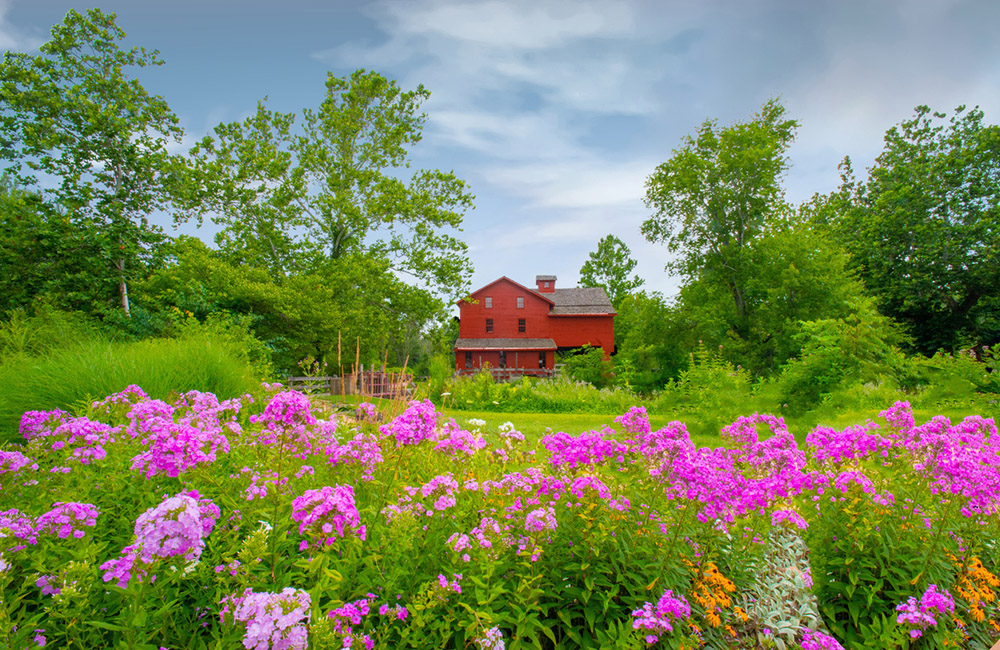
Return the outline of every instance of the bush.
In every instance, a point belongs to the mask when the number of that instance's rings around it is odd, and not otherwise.
[[[614,367],[610,359],[606,359],[602,348],[592,347],[588,345],[573,351],[562,357],[563,373],[574,380],[589,383],[598,388],[604,388],[610,386],[614,380]]]

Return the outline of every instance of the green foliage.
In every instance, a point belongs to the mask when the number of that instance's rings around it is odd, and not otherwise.
[[[753,271],[753,264],[745,257],[745,248],[787,213],[779,180],[789,165],[784,153],[793,140],[797,122],[785,118],[785,108],[772,99],[750,121],[720,128],[714,120],[705,121],[695,136],[686,136],[681,147],[648,178],[646,188],[646,204],[656,212],[642,224],[642,232],[650,242],[665,242],[669,252],[677,255],[668,266],[688,282],[699,279],[724,286],[731,296],[736,313],[736,331],[742,338],[747,336],[745,320],[749,311],[745,286]]]
[[[903,373],[903,356],[893,344],[902,340],[892,321],[877,313],[869,300],[858,305],[853,313],[845,318],[809,321],[801,323],[801,331],[796,337],[802,348],[800,357],[785,366],[776,380],[777,399],[788,406],[790,413],[798,415],[813,408],[838,389],[857,384],[879,384],[884,379],[894,380]]]
[[[669,413],[673,417],[690,421],[692,433],[703,435],[714,435],[719,433],[720,429],[746,410],[752,399],[753,389],[753,378],[747,370],[733,365],[718,352],[712,352],[700,343],[697,351],[690,355],[689,367],[682,371],[678,380],[667,385],[661,393],[652,397],[651,413]]]
[[[625,243],[611,233],[600,240],[596,251],[590,253],[589,258],[580,269],[580,287],[599,287],[605,290],[613,306],[617,309],[621,301],[643,285],[644,281],[636,276],[629,277],[637,263],[631,256],[631,252]]]
[[[17,188],[4,177],[0,181],[0,312],[18,308],[29,308],[40,301],[70,310],[96,311],[107,307],[118,294],[118,282],[107,270],[107,260],[114,251],[106,233],[90,220],[70,218],[45,201],[39,193]]]
[[[664,387],[670,380],[675,379],[688,364],[688,355],[686,350],[687,332],[682,331],[683,323],[676,308],[668,304],[658,292],[647,293],[640,291],[622,299],[616,309],[615,326],[616,352],[614,359],[616,385],[647,395]]]
[[[472,207],[472,196],[455,174],[432,170],[406,171],[410,164],[409,149],[419,143],[426,117],[417,111],[430,94],[423,86],[409,92],[377,73],[359,70],[344,79],[328,74],[325,98],[316,110],[303,109],[296,129],[296,116],[268,110],[262,101],[256,114],[241,123],[221,124],[192,151],[201,183],[212,191],[191,196],[191,213],[211,213],[224,228],[218,240],[222,249],[241,261],[270,270],[275,277],[316,268],[319,261],[359,257],[412,276],[434,288],[456,296],[464,292],[470,270],[465,244],[449,233],[460,228],[464,212]]]
[[[360,362],[369,364],[383,361],[386,347],[402,351],[406,339],[416,327],[430,319],[441,305],[421,291],[402,282],[391,273],[385,264],[352,256],[326,262],[314,271],[302,272],[278,280],[266,269],[237,264],[193,238],[180,238],[171,248],[173,260],[134,288],[137,302],[154,310],[165,319],[178,310],[205,321],[213,313],[222,311],[247,317],[253,335],[269,347],[276,368],[284,373],[294,372],[298,361],[308,356],[326,361],[329,367],[349,369],[354,363],[356,346],[360,346]],[[399,366],[405,361],[404,357],[392,359]],[[365,287],[364,291],[343,289],[346,287]]]
[[[606,359],[603,349],[598,347],[592,347],[588,345],[563,355],[560,360],[563,365],[563,372],[570,378],[577,381],[589,383],[600,389],[610,386],[614,380],[614,365],[610,359]]]
[[[566,376],[560,376],[550,379],[536,379],[525,376],[518,382],[496,383],[489,371],[482,371],[470,376],[455,376],[447,383],[440,401],[445,407],[460,410],[478,410],[494,412],[583,413],[607,414],[623,412],[639,399],[630,391],[616,388],[597,389],[592,383],[575,381]],[[425,397],[431,395],[429,387],[424,385],[420,396]]]
[[[71,9],[61,24],[51,28],[52,39],[41,46],[37,56],[7,51],[0,66],[0,140],[8,173],[27,188],[41,187],[43,192],[71,222],[103,233],[104,279],[113,278],[119,286],[122,311],[129,312],[126,283],[131,282],[162,239],[161,233],[147,222],[148,214],[170,204],[177,161],[166,152],[167,140],[179,141],[183,132],[176,117],[161,97],[151,96],[129,73],[134,69],[163,64],[156,52],[138,48],[123,51],[118,44],[126,35],[115,23],[115,16],[93,8],[83,15]],[[46,177],[53,177],[59,181],[50,188]]]
[[[950,117],[919,105],[915,116],[886,131],[885,148],[863,182],[854,180],[848,159],[843,166],[843,184],[840,191],[827,199],[833,229],[852,254],[854,264],[870,292],[877,297],[882,312],[910,326],[916,350],[928,355],[942,348],[953,352],[962,347],[1000,342],[1000,246],[997,235],[1000,225],[1000,126],[983,123],[983,111],[959,106]]]

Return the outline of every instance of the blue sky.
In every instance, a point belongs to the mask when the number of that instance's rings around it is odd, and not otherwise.
[[[475,269],[473,289],[504,275],[529,285],[536,274],[557,274],[560,286],[575,286],[580,268],[601,237],[613,232],[630,246],[649,289],[675,294],[678,282],[664,271],[665,248],[645,242],[638,229],[649,213],[643,203],[645,178],[708,117],[727,123],[748,118],[768,99],[778,96],[800,125],[784,187],[793,204],[838,186],[837,165],[846,154],[862,172],[880,151],[885,129],[909,117],[919,103],[949,111],[959,104],[979,105],[993,124],[1000,119],[1000,2],[948,0],[585,1],[518,1],[410,0],[393,2],[184,0],[110,0],[97,6],[116,13],[130,44],[158,49],[167,64],[139,76],[148,90],[164,96],[180,118],[191,144],[220,122],[243,119],[265,95],[274,109],[296,111],[319,104],[328,70],[343,76],[358,68],[375,69],[410,89],[421,83],[433,93],[424,107],[429,122],[413,157],[417,166],[454,170],[476,193],[476,209],[466,216],[464,233]],[[0,49],[33,50],[70,9],[92,7],[59,0],[0,0]]]

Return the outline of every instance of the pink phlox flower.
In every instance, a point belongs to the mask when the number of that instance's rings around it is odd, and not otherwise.
[[[928,627],[933,627],[937,625],[936,616],[953,613],[955,605],[953,598],[947,590],[938,592],[936,585],[932,584],[924,593],[919,602],[914,597],[910,597],[906,602],[897,606],[897,622],[911,627],[910,636],[918,639]]]
[[[628,451],[628,446],[614,439],[615,431],[605,428],[604,430],[587,432],[574,436],[561,432],[545,436],[540,443],[550,452],[549,463],[555,467],[565,466],[571,470],[583,465],[593,465],[602,464],[611,459],[624,463],[624,458]]]
[[[905,401],[897,401],[887,410],[880,412],[879,416],[887,421],[890,427],[904,434],[908,433],[915,425],[914,417],[909,402]]]
[[[430,400],[419,401],[413,400],[409,404],[406,410],[389,423],[382,425],[379,429],[383,436],[390,437],[396,441],[397,447],[409,445],[415,445],[425,440],[433,440],[436,436],[436,429],[439,416]]]
[[[377,438],[373,435],[358,433],[353,439],[349,440],[342,445],[332,444],[327,446],[326,451],[328,462],[332,465],[357,463],[361,465],[363,469],[362,479],[366,481],[373,480],[374,472],[383,461],[382,449]]]
[[[231,596],[223,599],[227,610],[231,604],[233,619],[245,623],[243,646],[249,650],[305,650],[308,646],[308,626],[310,619],[310,609],[311,600],[308,592],[288,587],[277,593],[266,592],[260,593],[254,592],[248,587],[240,597]]]
[[[349,485],[337,485],[336,487],[326,486],[317,490],[308,490],[293,500],[293,520],[299,523],[298,532],[313,539],[320,548],[332,544],[338,537],[342,538],[346,535],[345,531],[355,533],[360,539],[365,540],[366,528],[361,523],[355,503],[353,487]]]
[[[544,530],[556,530],[557,524],[554,508],[550,506],[540,508],[533,510],[526,515],[524,525],[524,529],[529,532],[540,532]]]
[[[84,526],[94,528],[99,513],[97,507],[91,504],[74,502],[56,502],[51,509],[37,518],[34,525],[36,533],[43,534],[56,534],[61,540],[72,536],[79,539],[85,535]]]
[[[807,628],[803,631],[803,638],[801,644],[803,650],[844,650],[843,646],[833,637],[824,633]]]
[[[647,435],[651,432],[650,424],[645,407],[632,406],[624,415],[616,417],[615,421],[621,425],[626,432],[634,434]]]
[[[148,448],[132,459],[132,469],[145,472],[147,479],[160,473],[174,478],[200,463],[211,463],[216,460],[218,452],[228,453],[230,449],[229,441],[220,429],[199,429],[189,425],[160,420],[151,424],[148,434],[144,441]]]
[[[493,627],[484,631],[483,636],[474,639],[480,650],[504,650],[505,646],[502,633],[499,627]]]
[[[689,604],[684,596],[675,596],[671,590],[666,590],[655,605],[647,602],[643,607],[632,612],[633,622],[633,629],[649,631],[644,640],[649,644],[656,643],[661,635],[673,630],[673,622],[690,619],[691,610]]]
[[[486,443],[482,436],[477,436],[466,430],[460,428],[453,419],[445,423],[440,434],[437,435],[434,450],[455,457],[460,454],[473,455],[477,451],[485,447]]]
[[[20,421],[19,432],[22,437],[29,441],[37,437],[49,435],[57,428],[68,414],[63,411],[58,409],[50,411],[28,411],[23,414]]]
[[[786,522],[799,529],[804,530],[808,528],[808,524],[796,511],[788,509],[783,509],[772,512],[771,522],[774,527]]]

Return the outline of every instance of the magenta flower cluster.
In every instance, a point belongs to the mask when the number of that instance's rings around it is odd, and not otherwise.
[[[433,404],[430,400],[419,401],[415,400],[410,402],[407,408],[397,417],[390,422],[380,427],[380,431],[384,436],[394,439],[398,447],[409,445],[415,445],[425,440],[434,440],[438,419],[438,415]]]
[[[643,607],[632,612],[633,621],[632,628],[646,631],[645,640],[648,644],[655,644],[661,635],[673,630],[673,623],[690,618],[691,610],[689,603],[683,596],[675,596],[671,590],[666,590],[655,605],[647,602]]]
[[[366,527],[361,524],[359,514],[355,504],[354,489],[349,485],[339,485],[335,487],[325,486],[317,490],[308,490],[292,501],[293,520],[299,523],[298,533],[309,537],[318,549],[332,544],[339,538],[345,537],[347,533],[353,533],[363,540],[366,536]],[[304,550],[310,546],[309,540],[302,540],[299,550]]]
[[[803,634],[803,638],[801,642],[802,650],[844,650],[843,646],[833,637],[825,633],[806,628]]]
[[[904,603],[897,606],[897,623],[910,627],[909,634],[912,638],[920,638],[926,629],[937,625],[936,616],[954,612],[955,606],[954,599],[947,590],[938,591],[937,586],[932,584],[924,593],[919,601],[912,596]]]
[[[35,522],[35,533],[40,534],[53,534],[64,540],[71,536],[78,539],[84,537],[86,533],[83,527],[94,527],[99,513],[97,508],[91,504],[72,502],[57,502],[52,509],[38,517]]]

